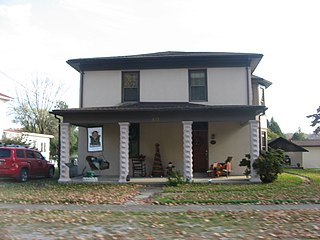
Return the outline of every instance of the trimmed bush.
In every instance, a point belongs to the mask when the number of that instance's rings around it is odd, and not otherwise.
[[[279,172],[281,174],[283,170],[282,166],[284,163],[284,155],[282,150],[275,150],[271,148],[268,149],[270,150],[261,152],[260,156],[255,160],[253,164],[253,168],[256,170],[259,175],[262,182],[265,183],[270,183],[276,180],[278,176]]]

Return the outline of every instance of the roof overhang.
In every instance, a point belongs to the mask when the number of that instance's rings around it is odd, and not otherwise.
[[[126,104],[114,107],[86,108],[79,108],[59,110],[54,110],[50,113],[63,117],[63,121],[74,125],[83,126],[91,126],[109,123],[125,122],[136,123],[174,122],[187,120],[200,122],[204,121],[221,122],[245,122],[256,119],[256,116],[265,112],[267,108],[263,106],[233,105],[218,105],[214,106],[180,102],[168,103],[150,102],[146,103],[140,102],[141,103]]]
[[[115,70],[145,69],[162,69],[185,68],[223,67],[251,67],[251,72],[253,72],[259,63],[263,56],[262,54],[248,53],[228,53],[206,52],[159,52],[161,53],[144,54],[140,55],[122,56],[111,57],[91,58],[71,59],[66,62],[79,72],[88,71]]]
[[[269,141],[268,146],[274,149],[281,149],[286,152],[309,152],[306,149],[288,140],[281,137],[274,139]]]
[[[269,81],[264,79],[265,78],[263,78],[253,75],[252,78],[253,83],[255,83],[265,86],[265,88],[267,88],[272,85],[272,82]]]

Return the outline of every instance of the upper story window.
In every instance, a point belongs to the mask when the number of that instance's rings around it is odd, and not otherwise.
[[[139,100],[139,83],[140,75],[138,71],[133,71],[135,72],[122,72],[122,102],[138,102]]]
[[[207,71],[205,70],[189,70],[189,100],[192,101],[207,101]]]

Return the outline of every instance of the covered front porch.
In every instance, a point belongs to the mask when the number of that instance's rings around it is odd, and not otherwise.
[[[97,156],[101,155],[110,162],[110,169],[99,171],[99,182],[117,179],[119,183],[134,182],[140,178],[132,177],[131,153],[133,140],[130,134],[130,126],[139,124],[139,141],[135,144],[139,154],[146,155],[146,178],[141,178],[147,182],[157,182],[158,178],[154,177],[152,171],[155,153],[155,144],[159,143],[163,169],[162,182],[167,180],[165,172],[169,161],[175,165],[175,170],[181,172],[185,181],[199,181],[208,182],[209,178],[206,176],[198,178],[197,173],[204,174],[212,162],[222,162],[231,154],[234,158],[232,177],[241,176],[244,169],[238,170],[238,164],[245,154],[250,153],[255,159],[259,154],[260,147],[259,138],[259,122],[255,120],[257,115],[264,110],[262,106],[210,106],[186,103],[139,103],[135,104],[116,107],[56,110],[52,113],[65,117],[61,126],[61,151],[60,155],[61,165],[59,182],[67,182],[77,180],[69,177],[69,170],[66,165],[69,161],[69,133],[71,124],[80,126],[79,145],[78,172],[83,173],[89,168],[84,158],[89,155]],[[88,148],[88,141],[89,129],[96,126],[102,126],[102,149],[98,152],[90,152]],[[260,181],[254,171],[249,181]],[[213,181],[222,181],[223,178],[218,178]]]

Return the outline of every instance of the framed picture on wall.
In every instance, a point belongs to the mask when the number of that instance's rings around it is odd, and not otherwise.
[[[87,128],[88,142],[88,152],[94,152],[103,151],[103,128],[101,127],[90,127],[92,128]]]

